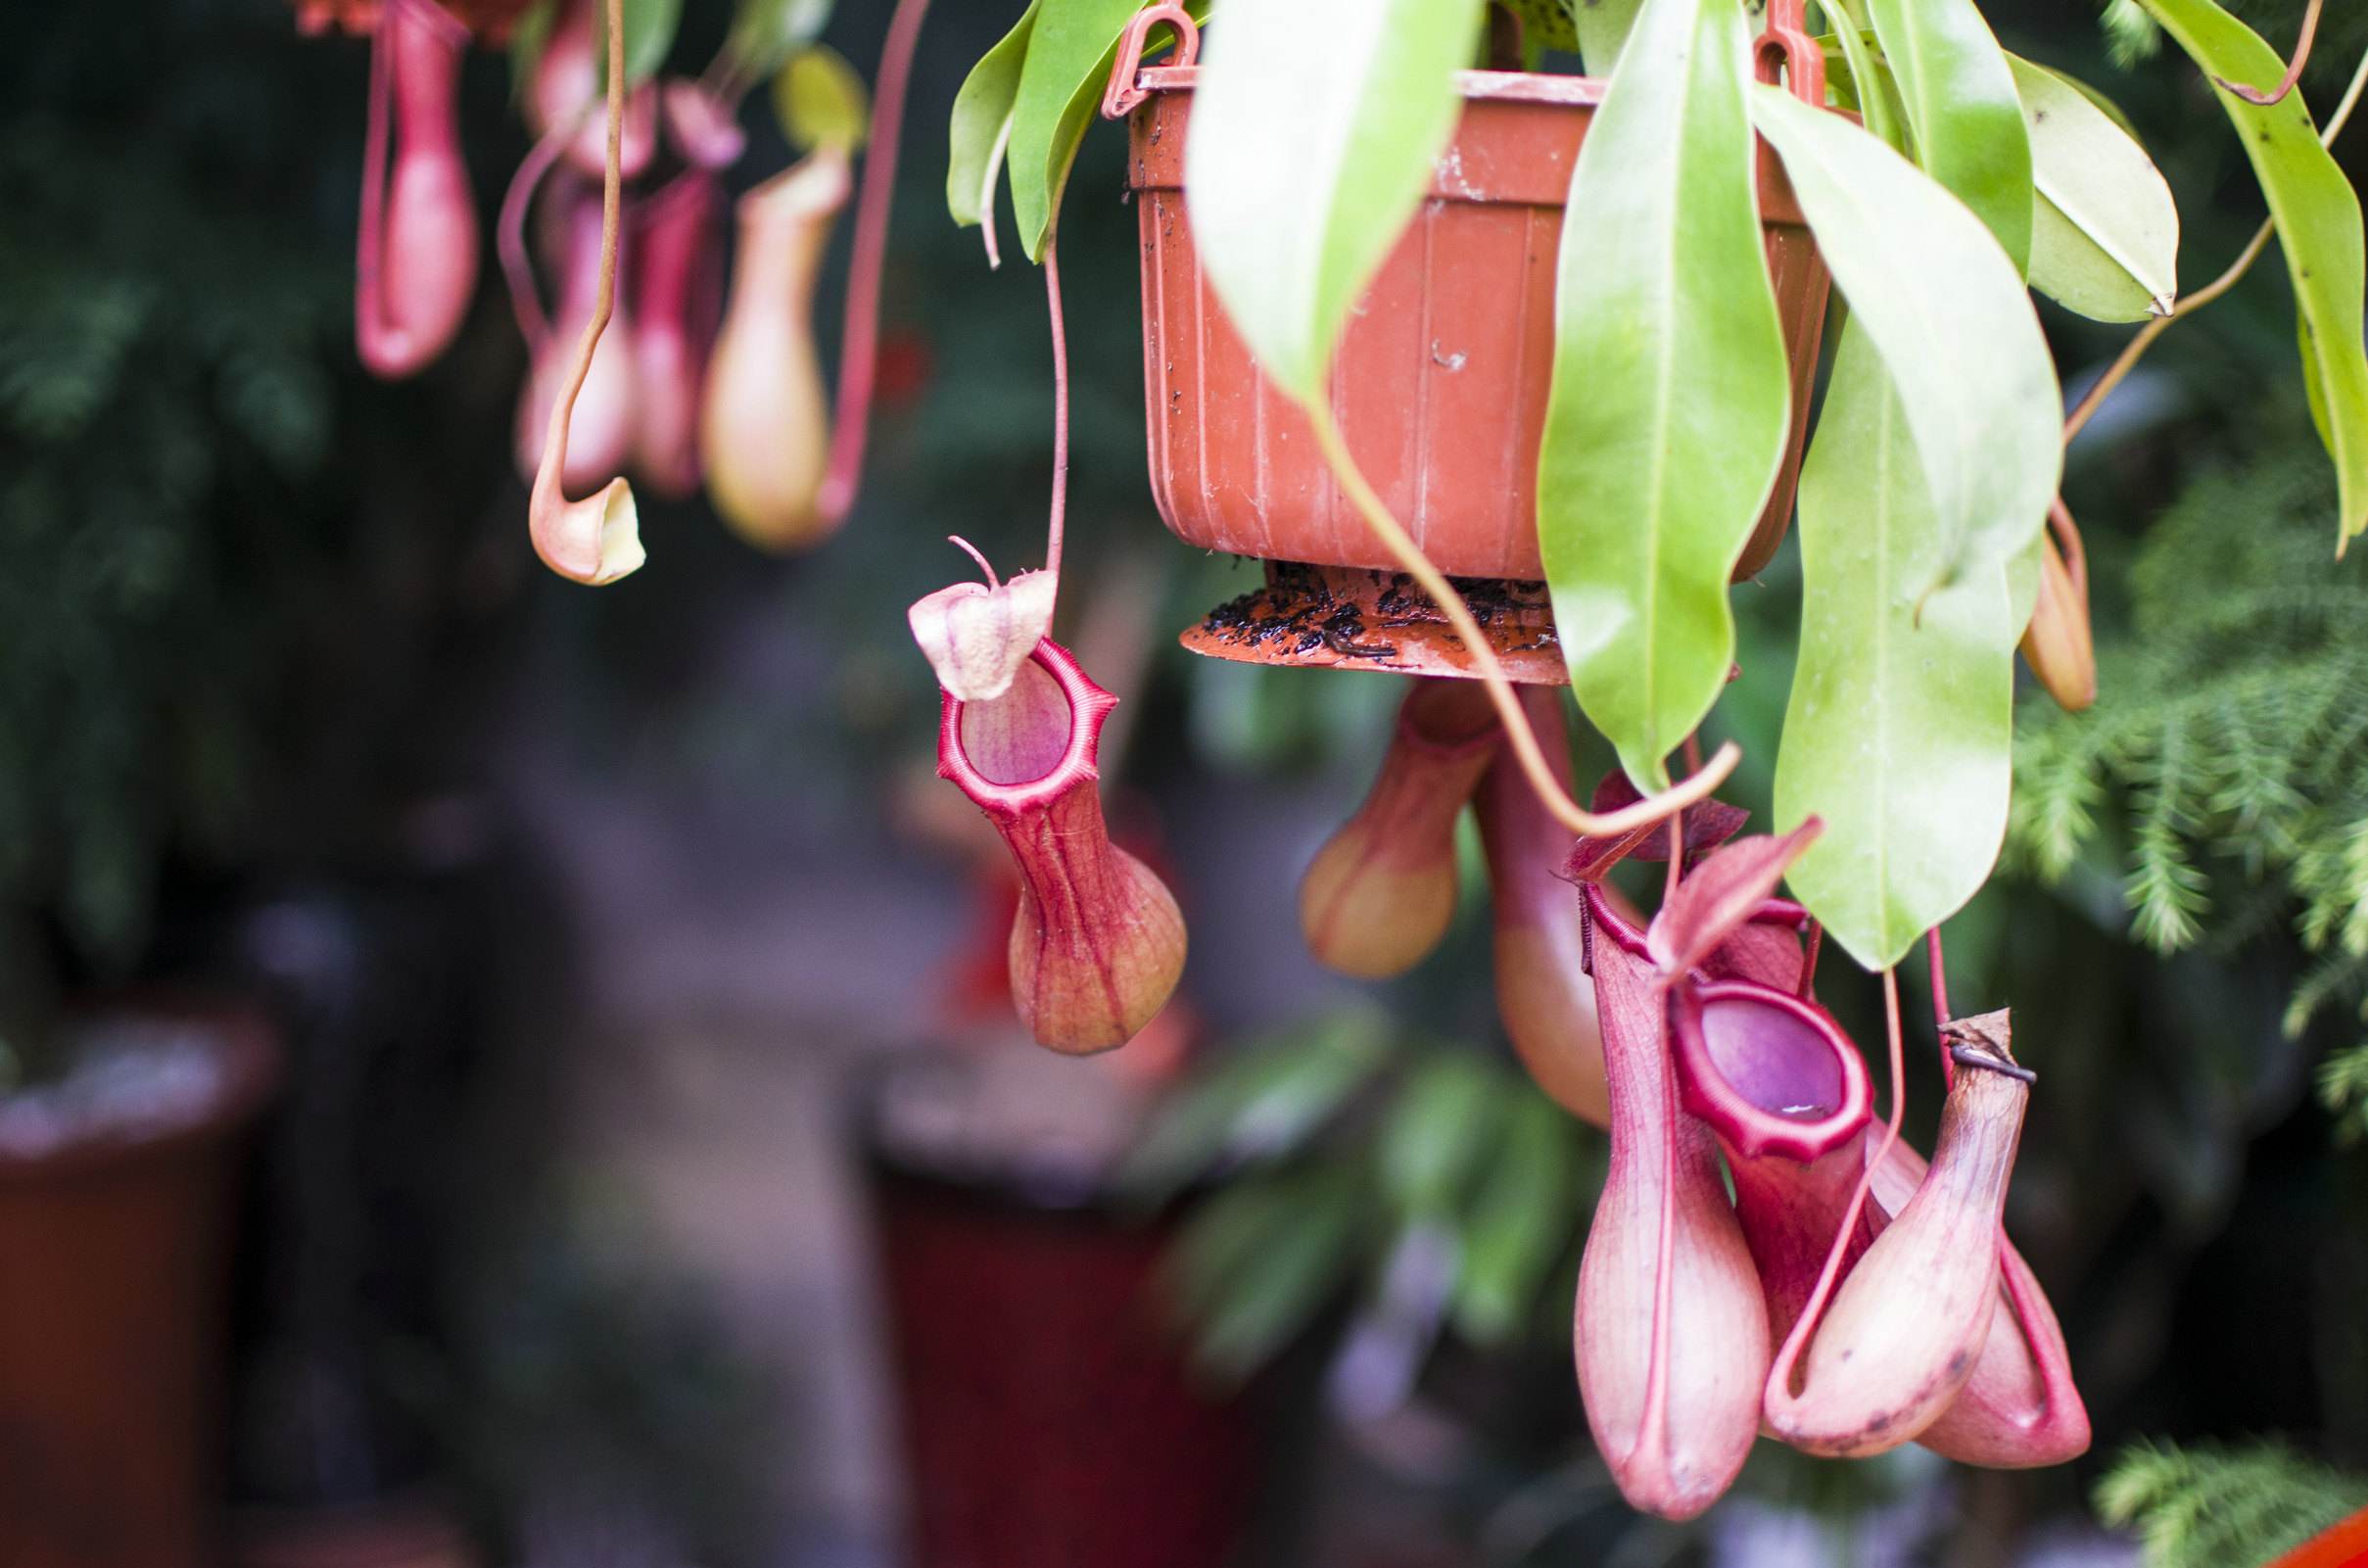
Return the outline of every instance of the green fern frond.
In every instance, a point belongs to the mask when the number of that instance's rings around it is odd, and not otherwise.
[[[2140,1444],[2124,1451],[2095,1491],[2095,1504],[2107,1523],[2135,1532],[2148,1568],[2243,1568],[2269,1562],[2368,1502],[2368,1480],[2339,1472],[2272,1441],[2240,1448]]]
[[[2283,1017],[2282,1027],[2289,1038],[2297,1038],[2318,1015],[2332,1005],[2348,1001],[2355,1002],[2368,992],[2368,956],[2340,951],[2322,956],[2294,988]]]
[[[2330,1056],[2321,1065],[2317,1085],[2323,1106],[2337,1120],[2339,1137],[2348,1145],[2368,1138],[2368,1040]]]
[[[2157,734],[2151,754],[2126,770],[2133,783],[2137,818],[2125,889],[2139,937],[2160,952],[2172,952],[2193,945],[2202,935],[2201,918],[2209,910],[2208,879],[2189,859],[2187,839],[2197,817],[2192,798],[2200,785],[2184,715],[2168,720]]]
[[[2116,66],[2126,70],[2153,57],[2161,46],[2161,27],[2133,0],[2109,0],[2101,22],[2108,37],[2110,56]]]

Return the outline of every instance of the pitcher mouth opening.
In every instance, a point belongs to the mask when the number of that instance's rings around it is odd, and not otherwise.
[[[1007,692],[988,701],[965,702],[947,693],[942,698],[938,771],[981,808],[1011,816],[1049,803],[1078,782],[1096,779],[1099,735],[1116,699],[1086,676],[1069,651],[1048,639],[1040,640]]]
[[[1857,1137],[1871,1117],[1871,1091],[1867,1069],[1856,1048],[1823,1009],[1789,992],[1741,978],[1673,986],[1669,1002],[1672,1043],[1682,1100],[1688,1112],[1710,1125],[1738,1155],[1748,1158],[1774,1154],[1808,1163]]]

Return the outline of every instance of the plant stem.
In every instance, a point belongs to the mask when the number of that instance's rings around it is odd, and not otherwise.
[[[2149,321],[2095,383],[2066,419],[2063,440],[2067,447],[2169,325],[2213,303],[2240,282],[2262,254],[2275,232],[2275,218],[2265,220],[2230,267],[2211,283],[2185,298],[2168,313]],[[2343,99],[2321,133],[2322,144],[2330,146],[2345,125],[2368,83],[2368,55],[2363,57]]]
[[[1656,1440],[1666,1449],[1669,1438],[1667,1409],[1670,1353],[1668,1343],[1675,1270],[1674,1246],[1678,1183],[1679,1099],[1674,1078],[1675,1069],[1665,1043],[1656,1069],[1662,1076],[1663,1143],[1652,1334],[1644,1406],[1640,1418],[1638,1448]],[[1673,838],[1673,868],[1679,859]],[[1680,819],[1672,817],[1673,830]]]
[[[1895,968],[1883,970],[1890,1087],[1890,1110],[1885,1135],[1869,1159],[1837,1228],[1816,1285],[1798,1319],[1778,1351],[1772,1368],[1772,1396],[1791,1399],[1790,1373],[1817,1325],[1838,1280],[1841,1265],[1871,1191],[1874,1176],[1898,1140],[1904,1117],[1904,1050]]]
[[[1665,1448],[1668,1443],[1667,1411],[1669,1367],[1668,1326],[1671,1314],[1675,1265],[1674,1249],[1678,1179],[1678,1144],[1681,1135],[1680,1111],[1674,1065],[1665,1039],[1659,1061],[1653,1066],[1662,1077],[1660,1099],[1663,1111],[1663,1146],[1653,1324],[1645,1400],[1639,1433],[1654,1434]],[[1681,886],[1683,857],[1683,820],[1681,811],[1672,814],[1666,823],[1669,843],[1664,907]]]
[[[602,198],[602,227],[598,281],[593,311],[587,323],[570,375],[552,408],[537,487],[545,479],[563,498],[566,450],[573,409],[587,377],[597,346],[613,313],[621,209],[621,142],[624,115],[623,0],[607,0],[606,139]]]
[[[1940,928],[1936,926],[1927,929],[1926,943],[1929,967],[1931,1001],[1937,1033],[1944,1033],[1951,1019],[1945,965]],[[1953,1088],[1955,1079],[1955,1061],[1950,1053],[1946,1039],[1940,1040],[1940,1052],[1945,1085]]]
[[[1599,815],[1581,808],[1557,780],[1496,654],[1460,594],[1404,531],[1373,489],[1349,451],[1327,399],[1317,398],[1306,404],[1315,439],[1343,491],[1394,560],[1439,606],[1471,654],[1493,702],[1515,756],[1537,797],[1565,828],[1582,836],[1613,836],[1662,820],[1712,793],[1740,761],[1740,748],[1731,740],[1723,744],[1707,765],[1677,785],[1611,813]]]
[[[537,189],[582,125],[580,115],[563,126],[553,126],[537,142],[517,168],[497,215],[496,248],[511,301],[513,313],[531,354],[539,355],[550,332],[549,319],[542,305],[524,235],[525,223]]]
[[[1054,364],[1055,430],[1053,485],[1048,521],[1045,570],[1053,576],[1057,600],[1065,535],[1069,454],[1069,391],[1066,329],[1059,268],[1057,234],[1048,233],[1043,247],[1042,263],[1046,284]]]
[[[2221,87],[2247,102],[2263,107],[2275,105],[2295,89],[2309,58],[2323,8],[2323,0],[2308,0],[2295,53],[2287,70],[2274,89],[2264,91],[2215,76],[2214,80]]]
[[[866,158],[847,290],[831,446],[817,503],[822,518],[832,523],[848,514],[859,493],[876,378],[881,285],[904,109],[920,33],[929,0],[899,0],[884,42],[876,86],[871,147]]]
[[[1668,864],[1665,881],[1664,902],[1675,896],[1680,886],[1683,857],[1683,825],[1682,812],[1670,816],[1666,830],[1669,841]]]
[[[362,183],[357,227],[357,293],[373,319],[382,316],[383,231],[388,152],[393,113],[392,73],[394,53],[393,23],[382,23],[382,31],[372,38],[368,79]]]

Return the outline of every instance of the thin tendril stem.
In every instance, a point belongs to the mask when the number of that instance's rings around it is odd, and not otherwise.
[[[587,378],[597,345],[611,317],[614,303],[621,208],[621,143],[624,114],[623,0],[607,0],[608,42],[606,95],[607,123],[602,201],[602,229],[598,282],[593,311],[587,323],[570,375],[552,408],[536,487],[540,493],[546,484],[562,497],[567,443],[574,405]]]
[[[1057,234],[1047,233],[1041,258],[1046,284],[1054,365],[1055,421],[1053,485],[1047,528],[1046,570],[1054,576],[1056,596],[1064,548],[1069,462],[1069,388],[1066,326],[1059,267]]]
[[[1948,993],[1943,943],[1940,929],[1937,926],[1928,929],[1926,939],[1930,977],[1931,996],[1936,1027],[1946,1025],[1952,1018]]]
[[[2264,91],[2215,76],[2214,80],[2219,86],[2247,102],[2263,107],[2275,105],[2295,89],[2305,68],[2312,49],[2323,7],[2323,0],[2308,0],[2294,56],[2276,88]]]
[[[1657,1439],[1665,1449],[1668,1442],[1669,1327],[1672,1310],[1677,1187],[1677,1147],[1680,1131],[1680,1114],[1672,1060],[1665,1047],[1658,1062],[1663,1105],[1663,1162],[1658,1222],[1653,1321],[1644,1407],[1640,1416],[1639,1447]]]
[[[1948,994],[1944,954],[1940,929],[1936,925],[1927,931],[1926,942],[1929,970],[1931,1000],[1936,1031],[1945,1031],[1952,1018]],[[1955,1079],[1955,1062],[1943,1037],[1940,1047],[1945,1086],[1953,1087]]]
[[[1823,944],[1823,923],[1813,919],[1809,923],[1798,991],[1800,997],[1807,1000],[1813,996],[1815,975]]]
[[[496,248],[517,324],[532,353],[539,355],[550,334],[550,323],[542,304],[524,234],[526,219],[538,188],[581,127],[583,116],[579,114],[563,126],[553,126],[540,138],[519,166],[504,195],[497,219]]]
[[[370,47],[363,174],[357,229],[356,309],[372,329],[382,325],[384,318],[382,288],[385,192],[392,113],[393,23],[383,20]]]
[[[1665,902],[1676,894],[1681,883],[1683,855],[1683,819],[1681,811],[1668,818],[1667,832],[1669,843],[1664,898]]]
[[[2063,440],[2067,447],[2087,425],[2102,404],[2122,382],[2155,341],[2175,321],[2183,319],[2216,301],[2243,279],[2266,248],[2275,232],[2275,218],[2263,222],[2231,266],[2211,283],[2184,298],[2170,312],[2149,321],[2085,394],[2065,421]],[[2368,83],[2368,55],[2364,55],[2339,107],[2320,134],[2321,144],[2331,146],[2348,120]]]
[[[1527,781],[1541,803],[1565,827],[1581,836],[1609,836],[1658,822],[1710,794],[1732,772],[1742,753],[1732,740],[1723,744],[1707,765],[1677,785],[1611,813],[1599,815],[1580,808],[1554,776],[1501,663],[1461,595],[1404,531],[1370,485],[1349,451],[1328,402],[1319,398],[1306,405],[1316,442],[1344,492],[1393,559],[1440,607],[1473,658]]]
[[[948,541],[970,555],[984,574],[988,588],[993,591],[1001,586],[995,570],[984,555],[964,537],[957,535],[948,537]]]
[[[1790,1376],[1808,1340],[1813,1335],[1838,1280],[1841,1267],[1877,1172],[1899,1138],[1904,1116],[1904,1050],[1895,969],[1885,969],[1883,975],[1890,1080],[1890,1110],[1885,1134],[1868,1161],[1835,1234],[1813,1292],[1775,1358],[1767,1391],[1767,1403],[1790,1403],[1794,1399]]]
[[[831,445],[817,503],[822,518],[834,522],[848,514],[859,494],[877,372],[881,287],[904,110],[918,41],[929,0],[899,0],[884,42],[876,87],[871,148],[866,157],[847,289]]]

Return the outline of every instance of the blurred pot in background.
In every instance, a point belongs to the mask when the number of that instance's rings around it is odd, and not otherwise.
[[[1212,1393],[1190,1376],[1184,1349],[1157,1309],[1156,1271],[1176,1226],[1172,1215],[1146,1220],[1120,1208],[1108,1175],[1138,1132],[1150,1099],[1145,1085],[1110,1069],[1048,1057],[1015,1034],[900,1066],[881,1080],[865,1107],[864,1145],[874,1199],[912,1502],[911,1544],[917,1568],[1036,1568],[1054,1562],[1193,1568],[1225,1562],[1249,1530],[1260,1446],[1255,1395]]]
[[[0,1099],[0,1533],[12,1568],[181,1568],[211,1559],[219,1542],[220,1404],[229,1347],[226,1320],[235,1193],[243,1136],[272,1087],[280,1058],[269,1029],[253,1011],[156,1000],[116,1007],[60,1029],[75,1050],[72,1065],[53,1080]]]

